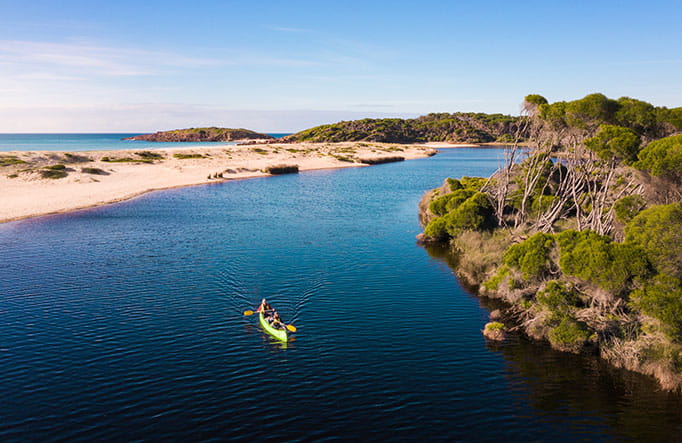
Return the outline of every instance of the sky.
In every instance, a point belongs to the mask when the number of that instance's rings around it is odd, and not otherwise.
[[[682,107],[682,1],[656,1],[430,1],[353,1],[258,1],[90,0],[84,1],[0,0],[0,132],[142,132],[198,126],[244,127],[264,132],[293,132],[319,124],[366,117],[411,117],[432,112],[477,112],[518,114],[524,95],[539,92],[551,102],[576,99],[597,91],[615,99],[625,95],[669,107]]]

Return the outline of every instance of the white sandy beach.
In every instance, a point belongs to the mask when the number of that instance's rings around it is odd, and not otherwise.
[[[366,166],[357,160],[400,156],[407,160],[426,157],[435,153],[432,146],[398,145],[379,143],[298,143],[294,144],[222,145],[190,149],[184,148],[161,149],[150,151],[163,157],[150,163],[101,161],[106,157],[113,159],[142,159],[137,150],[77,152],[72,155],[84,157],[78,161],[60,151],[0,152],[0,159],[14,158],[24,162],[2,166],[0,160],[0,223],[31,217],[64,212],[122,201],[150,191],[270,175],[262,170],[273,165],[297,165],[301,171],[319,169]],[[41,172],[44,168],[58,164],[66,165],[67,177],[54,179],[43,178]],[[176,158],[176,154],[201,154],[202,158]],[[84,173],[82,168],[96,168],[102,170],[102,174]],[[221,173],[223,178],[208,178]]]

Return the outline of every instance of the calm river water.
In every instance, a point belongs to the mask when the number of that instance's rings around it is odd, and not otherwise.
[[[234,438],[292,440],[579,440],[675,440],[682,430],[682,397],[664,393],[649,378],[610,368],[594,357],[565,355],[517,338],[502,344],[488,344],[480,333],[489,313],[484,304],[461,288],[441,250],[417,247],[417,203],[425,190],[438,186],[446,176],[488,175],[499,165],[499,149],[462,149],[445,151],[432,158],[377,166],[248,180],[158,192],[116,205],[0,225],[0,440],[200,440]],[[243,310],[254,308],[265,296],[285,319],[299,328],[295,340],[286,345],[272,341]]]

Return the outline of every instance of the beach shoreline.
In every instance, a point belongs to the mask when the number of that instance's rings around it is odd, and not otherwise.
[[[227,145],[186,148],[168,148],[143,151],[132,149],[108,151],[6,151],[0,153],[0,187],[3,191],[0,201],[0,224],[31,218],[64,213],[123,202],[156,191],[252,178],[272,176],[264,168],[279,165],[296,165],[300,171],[369,166],[361,161],[400,157],[406,160],[428,157],[436,153],[434,147],[423,145],[405,145],[363,142],[307,143]],[[67,176],[60,178],[45,178],[52,171],[63,171]]]

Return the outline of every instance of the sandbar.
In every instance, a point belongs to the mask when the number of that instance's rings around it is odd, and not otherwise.
[[[346,142],[342,143],[303,143],[227,145],[219,143],[210,146],[197,148],[170,148],[146,150],[91,151],[87,152],[23,151],[0,152],[0,223],[51,214],[60,213],[123,201],[151,191],[271,175],[264,169],[277,165],[297,165],[300,171],[322,169],[367,166],[359,160],[401,156],[406,160],[427,157],[436,153],[432,146],[402,145],[368,142]],[[62,178],[45,178],[46,172],[55,167],[68,175]]]

